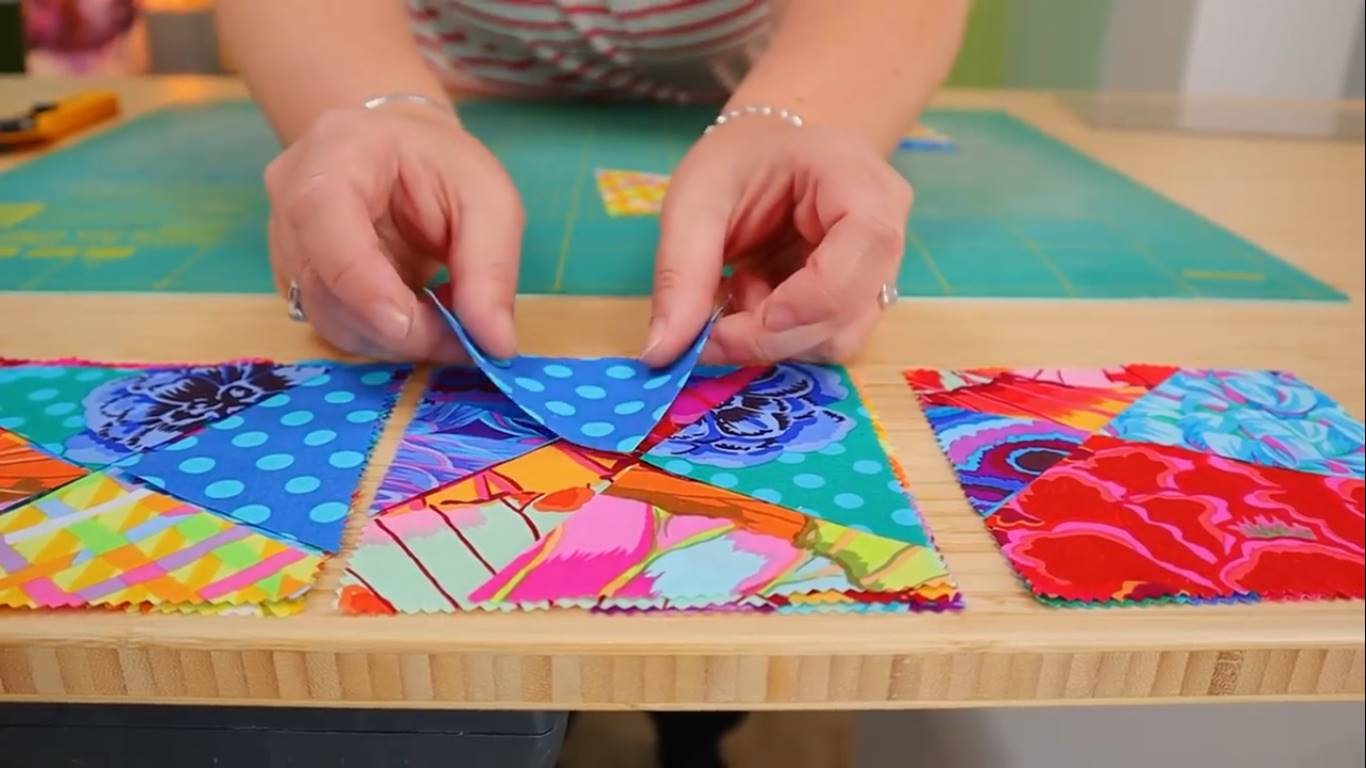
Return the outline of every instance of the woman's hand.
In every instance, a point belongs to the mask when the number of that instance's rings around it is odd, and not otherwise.
[[[817,126],[796,127],[774,116],[749,115],[726,123],[700,139],[684,159],[673,178],[663,206],[650,336],[642,359],[653,365],[667,364],[681,354],[702,327],[713,308],[724,263],[735,270],[728,284],[731,313],[717,322],[703,357],[709,362],[767,363],[789,358],[823,361],[843,359],[858,351],[882,312],[878,300],[883,284],[895,282],[903,250],[904,232],[913,197],[910,185],[866,141]]]
[[[454,309],[476,340],[488,353],[502,357],[515,353],[515,333],[512,319],[523,218],[520,200],[510,180],[493,155],[462,128],[457,118],[423,104],[393,104],[376,110],[336,110],[325,113],[266,169],[265,182],[271,205],[269,228],[271,257],[278,290],[285,294],[292,280],[299,286],[302,310],[321,335],[336,346],[355,354],[386,359],[466,360],[462,349],[434,308],[413,293],[445,265],[451,269]]]

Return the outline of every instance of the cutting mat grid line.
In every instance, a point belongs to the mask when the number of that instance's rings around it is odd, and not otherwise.
[[[917,194],[899,286],[906,296],[1117,299],[1134,298],[1345,300],[1343,294],[1210,221],[1002,112],[975,110],[930,111],[925,122],[954,139],[955,152],[898,152],[891,161],[914,184]],[[0,175],[0,290],[273,293],[264,225],[268,212],[260,174],[278,147],[256,108],[242,101],[161,109]],[[519,288],[522,292],[582,295],[644,295],[650,290],[659,231],[658,217],[606,215],[594,174],[600,168],[670,173],[713,116],[704,108],[479,102],[462,106],[463,121],[500,157],[522,195],[527,217]]]

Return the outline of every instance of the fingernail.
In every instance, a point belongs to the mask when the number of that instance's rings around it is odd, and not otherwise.
[[[413,322],[413,312],[411,306],[406,308],[395,302],[386,302],[382,306],[377,319],[381,325],[378,329],[383,337],[397,340],[406,338],[410,333]]]
[[[664,331],[665,324],[663,318],[656,318],[651,321],[650,328],[645,345],[641,353],[641,357],[645,357],[663,341]]]
[[[763,319],[764,328],[771,332],[781,332],[789,330],[799,325],[798,318],[792,310],[782,305],[770,306],[765,308]]]

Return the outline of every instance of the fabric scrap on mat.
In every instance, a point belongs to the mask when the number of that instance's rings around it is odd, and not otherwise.
[[[783,362],[755,380],[733,397],[644,453],[643,460],[669,472],[887,538],[929,547],[929,535],[883,446],[876,423],[861,400],[854,383],[844,368]]]
[[[594,449],[627,453],[634,451],[666,413],[690,377],[715,320],[714,315],[687,351],[668,367],[654,370],[635,358],[561,358],[524,355],[504,360],[488,358],[467,334],[455,316],[429,290],[428,294],[483,374],[537,422],[565,440]]]
[[[314,583],[322,555],[298,544],[283,541],[157,491],[119,470],[111,469],[82,478],[49,495],[0,515],[0,606],[42,608],[82,606],[118,606],[143,603],[230,604],[273,602],[298,597]]]
[[[328,552],[338,551],[346,518],[372,448],[412,367],[386,364],[351,365],[335,364],[325,372],[174,443],[126,459],[119,465],[170,494],[253,525]]]
[[[635,171],[598,168],[595,173],[596,181],[607,215],[614,217],[659,215],[668,188],[670,177],[663,174]]]
[[[58,488],[87,474],[85,470],[38,449],[19,435],[0,428],[0,512]]]

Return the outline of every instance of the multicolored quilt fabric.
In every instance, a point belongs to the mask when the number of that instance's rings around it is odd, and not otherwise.
[[[1098,369],[917,369],[904,372],[971,505],[979,512],[1014,568],[1037,597],[1049,603],[1086,605],[1362,598],[1364,579],[1363,426],[1331,398],[1291,374],[1275,371],[1182,369],[1166,366],[1132,365]]]
[[[766,369],[697,369],[675,373],[668,383],[687,382],[658,408],[643,439],[631,438],[628,452],[610,451],[572,441],[575,414],[561,408],[562,421],[527,417],[560,397],[551,374],[535,402],[517,402],[463,368],[436,371],[381,486],[380,498],[342,577],[340,605],[345,613],[376,614],[581,607],[601,611],[715,610],[799,612],[893,612],[957,608],[961,598],[855,386],[843,369],[787,363]],[[611,399],[617,405],[645,399],[622,395]],[[558,391],[574,391],[572,376]]]
[[[38,363],[0,360],[0,606],[13,608],[100,607],[165,612],[290,613],[313,584],[324,557],[340,549],[343,528],[372,447],[411,369],[402,365],[353,365],[330,361],[283,364],[257,360],[198,365],[111,365],[83,362]]]

